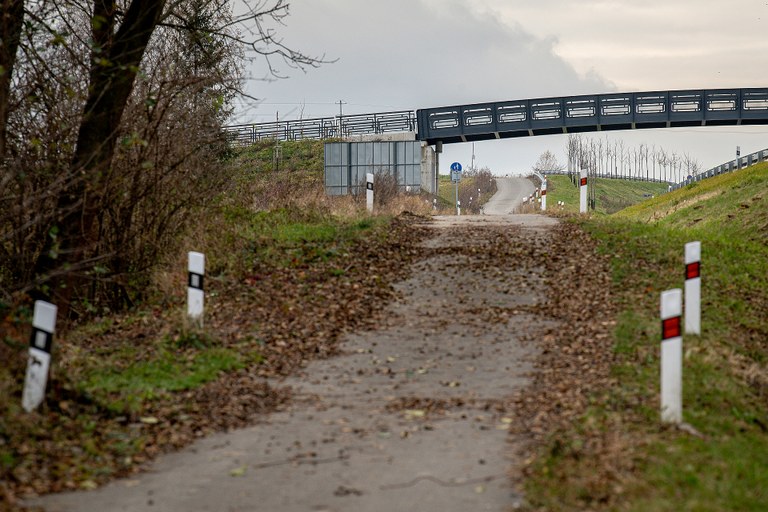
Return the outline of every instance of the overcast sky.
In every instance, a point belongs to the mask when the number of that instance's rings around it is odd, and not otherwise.
[[[276,30],[287,46],[334,62],[304,72],[275,61],[286,80],[264,81],[265,66],[256,62],[249,66],[249,92],[262,100],[258,105],[240,109],[239,123],[338,115],[340,99],[345,114],[438,107],[442,105],[619,91],[759,87],[768,87],[768,37],[764,37],[768,14],[768,0],[461,0],[296,0],[290,4],[290,16]],[[721,127],[611,132],[609,140],[622,139],[631,147],[643,143],[694,156],[707,168],[733,158],[738,144],[744,154],[768,147],[768,127]],[[542,151],[551,150],[564,161],[566,136],[558,135],[475,143],[477,166],[488,166],[497,174],[528,172]],[[445,174],[452,160],[469,164],[472,144],[446,145],[440,171]],[[587,136],[606,138],[605,133]]]

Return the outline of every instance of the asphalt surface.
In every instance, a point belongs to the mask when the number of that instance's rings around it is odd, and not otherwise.
[[[504,215],[514,213],[518,207],[522,204],[523,198],[527,197],[534,192],[535,188],[532,182],[526,178],[510,177],[506,178],[498,177],[496,178],[497,192],[484,206],[484,213],[487,215]]]
[[[514,489],[509,474],[518,464],[515,456],[526,441],[507,432],[516,420],[503,409],[504,398],[528,385],[536,343],[525,342],[542,323],[525,309],[543,298],[540,272],[506,261],[495,262],[479,256],[493,243],[501,247],[526,243],[541,243],[556,220],[538,215],[436,217],[435,236],[426,243],[427,256],[414,266],[411,278],[396,285],[403,299],[388,307],[387,320],[376,330],[349,335],[343,344],[344,356],[312,362],[302,374],[274,384],[292,385],[296,397],[286,409],[258,420],[253,427],[208,437],[181,451],[158,458],[147,472],[92,491],[47,496],[27,502],[53,512],[151,511],[186,512],[217,511],[314,512],[418,511],[423,512],[512,511],[524,501]],[[507,210],[522,193],[510,192],[520,180],[499,179],[501,199],[494,198],[492,212]]]

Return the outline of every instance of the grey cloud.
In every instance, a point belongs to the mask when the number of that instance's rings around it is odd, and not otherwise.
[[[251,84],[250,92],[267,103],[257,110],[274,116],[275,107],[266,104],[282,102],[329,103],[326,107],[311,104],[305,107],[307,115],[324,115],[338,111],[330,103],[341,99],[348,103],[347,112],[376,111],[377,107],[416,108],[463,102],[474,102],[608,91],[614,88],[595,72],[583,77],[553,51],[554,40],[537,38],[518,25],[505,24],[490,12],[477,13],[461,2],[452,1],[396,0],[377,2],[354,0],[325,0],[311,2],[294,2],[287,26],[277,29],[288,45],[314,55],[324,54],[339,61],[304,73],[283,67],[282,72],[290,72],[290,78],[272,83],[256,81]],[[264,70],[251,69],[253,76],[260,76]]]

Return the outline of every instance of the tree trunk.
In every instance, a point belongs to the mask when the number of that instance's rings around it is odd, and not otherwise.
[[[16,61],[16,56],[19,45],[23,25],[24,11],[24,0],[0,0],[2,11],[0,15],[0,158],[4,159],[6,155],[7,131],[7,123],[9,114],[10,92],[11,82]]]
[[[165,5],[165,0],[133,0],[124,15],[117,31],[118,2],[103,0],[94,0],[92,26],[93,48],[91,58],[88,95],[80,125],[72,164],[70,186],[58,197],[58,237],[61,249],[57,255],[48,250],[43,251],[37,266],[39,276],[49,275],[56,267],[68,270],[64,278],[51,283],[51,291],[45,295],[55,297],[63,314],[69,314],[72,301],[87,298],[88,281],[86,273],[92,262],[103,256],[97,253],[98,232],[97,219],[101,209],[104,190],[109,178],[111,163],[115,151],[121,118],[130,97],[143,55]]]

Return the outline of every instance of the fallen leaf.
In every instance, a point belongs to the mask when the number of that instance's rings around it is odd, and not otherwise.
[[[97,488],[99,486],[92,480],[86,480],[82,482],[81,482],[79,486],[81,489],[86,490],[93,490]]]
[[[247,466],[240,466],[240,467],[230,470],[229,475],[233,477],[240,477],[244,476],[247,470]]]

